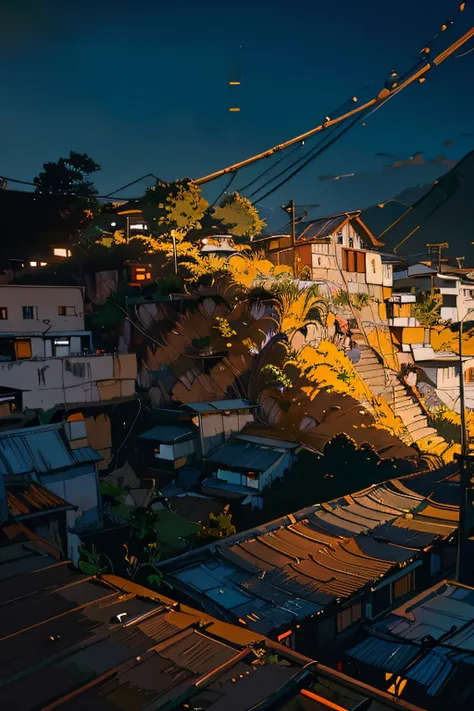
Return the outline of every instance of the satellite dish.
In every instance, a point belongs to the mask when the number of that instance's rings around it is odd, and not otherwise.
[[[474,271],[470,272],[466,275],[467,280],[468,279],[474,281]]]

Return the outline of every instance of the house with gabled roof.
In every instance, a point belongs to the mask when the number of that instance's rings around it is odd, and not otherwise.
[[[281,232],[255,239],[253,243],[254,249],[264,251],[266,257],[276,264],[291,266],[296,252],[297,272],[305,272],[309,280],[321,284],[321,291],[328,290],[329,292],[342,289],[351,293],[365,293],[382,303],[389,296],[392,285],[392,265],[389,260],[384,260],[380,250],[384,243],[376,239],[362,220],[360,211],[354,211],[308,221],[302,221],[296,224],[296,241],[294,249],[288,225]]]

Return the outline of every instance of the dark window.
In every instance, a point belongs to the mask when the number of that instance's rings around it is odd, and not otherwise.
[[[58,306],[58,315],[63,316],[74,316],[75,314],[75,308],[72,306]]]
[[[435,575],[440,572],[441,568],[441,556],[435,553],[432,553],[430,557],[430,575]]]
[[[358,621],[362,618],[362,604],[359,602],[352,605],[340,611],[337,616],[337,628],[338,634]]]
[[[0,320],[7,320],[8,318],[8,311],[7,307],[0,307]]]
[[[23,319],[27,320],[31,320],[35,318],[35,314],[34,313],[35,307],[33,306],[23,306],[22,309]]]

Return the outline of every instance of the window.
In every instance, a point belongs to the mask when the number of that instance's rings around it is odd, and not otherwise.
[[[342,269],[345,271],[352,272],[365,273],[365,253],[357,250],[343,249],[342,252]]]
[[[354,241],[352,237],[350,237],[349,240],[349,247],[352,248],[354,247]]]
[[[75,307],[71,306],[58,306],[58,315],[63,316],[74,316],[75,314]]]
[[[465,375],[465,382],[470,383],[474,383],[474,368],[470,368],[466,370]]]
[[[344,609],[339,612],[337,616],[337,629],[338,633],[343,631],[358,621],[362,618],[362,606],[360,602],[359,603],[355,603],[351,606]]]
[[[0,307],[0,320],[7,320],[8,318],[8,311],[7,307]]]
[[[411,572],[392,583],[392,601],[394,601],[401,597],[406,595],[414,589],[414,571]]]
[[[62,257],[66,258],[71,256],[71,254],[72,254],[70,250],[65,248],[54,248],[53,251],[54,256]]]
[[[26,320],[33,320],[35,317],[35,307],[33,306],[23,306],[22,309],[23,319]]]
[[[15,355],[16,359],[27,359],[32,357],[31,343],[31,339],[20,339],[14,341],[14,345]]]
[[[435,553],[432,553],[430,557],[430,575],[433,576],[440,572],[441,568],[441,556]]]

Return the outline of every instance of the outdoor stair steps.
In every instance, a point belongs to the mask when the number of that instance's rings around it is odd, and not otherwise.
[[[436,430],[434,428],[430,427],[426,427],[415,432],[413,438],[415,442],[430,436],[431,435],[435,435],[433,436],[439,437]],[[441,440],[445,441],[442,437]]]
[[[383,365],[375,351],[368,345],[360,332],[356,330],[353,334],[353,341],[358,345],[361,355],[359,362],[355,365],[355,369],[364,380],[369,389],[378,397],[383,397],[391,407],[395,415],[401,419],[406,431],[400,435],[400,439],[409,446],[424,438],[433,436],[434,445],[445,442],[444,438],[440,436],[434,428],[429,426],[427,417],[421,405],[414,397],[409,389],[400,381],[396,372]]]
[[[419,419],[415,420],[406,426],[409,433],[413,436],[415,432],[421,429],[428,427],[428,421],[426,416],[424,416]]]

